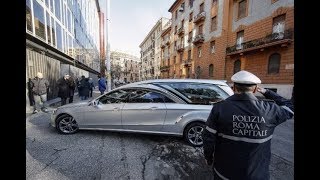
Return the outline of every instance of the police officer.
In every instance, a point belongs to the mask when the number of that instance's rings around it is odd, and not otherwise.
[[[209,165],[213,164],[214,179],[249,180],[268,180],[270,177],[269,172],[269,168],[271,153],[271,140],[275,127],[288,119],[291,119],[294,115],[292,102],[280,96],[273,91],[264,89],[257,86],[262,81],[252,73],[245,71],[239,71],[230,78],[234,83],[233,89],[235,94],[226,99],[214,105],[206,123],[206,128],[203,135],[204,143],[204,153],[207,164]],[[263,100],[259,100],[253,95],[257,91],[261,93],[267,98]]]

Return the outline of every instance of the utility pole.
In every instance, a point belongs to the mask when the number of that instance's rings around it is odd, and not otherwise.
[[[109,40],[110,22],[110,1],[112,0],[106,0],[106,18],[106,26],[105,30],[106,46],[106,57],[107,77],[107,90],[108,92],[111,91],[111,74],[110,57],[110,44]]]

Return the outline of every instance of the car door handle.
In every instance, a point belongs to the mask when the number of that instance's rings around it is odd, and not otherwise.
[[[151,110],[155,110],[159,108],[157,107],[153,107],[149,108]]]
[[[117,107],[114,107],[113,110],[115,111],[117,111],[121,108]]]

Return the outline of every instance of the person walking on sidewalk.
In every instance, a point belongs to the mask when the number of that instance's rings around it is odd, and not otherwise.
[[[101,95],[105,93],[104,92],[106,89],[106,80],[103,76],[99,75],[98,74],[98,79],[99,77],[98,82],[99,90],[101,94]]]
[[[90,87],[89,79],[87,78],[84,77],[86,76],[82,76],[80,81],[79,84],[79,92],[80,98],[81,100],[85,100],[87,99],[89,95]]]
[[[73,99],[76,85],[75,82],[74,78],[72,76],[71,75],[67,80],[69,87],[69,103],[73,103]]]
[[[44,103],[47,101],[47,92],[49,92],[49,83],[47,79],[43,78],[43,74],[40,72],[38,72],[36,77],[32,80],[30,85],[32,86],[32,91],[34,102],[34,112],[32,113],[36,113],[39,112],[40,108],[43,111],[47,112],[47,108],[46,108]]]
[[[294,116],[293,105],[291,101],[282,97],[271,90],[267,90],[258,86],[262,81],[252,73],[245,71],[239,71],[230,78],[234,83],[233,89],[235,94],[229,97],[225,100],[221,101],[214,105],[208,118],[206,123],[206,127],[203,133],[203,146],[205,159],[208,165],[213,165],[214,180],[222,179],[251,180],[270,180],[269,168],[271,153],[271,140],[275,127]],[[255,92],[260,92],[267,98],[262,100],[257,99],[254,95]]]
[[[34,106],[35,103],[34,98],[33,89],[34,85],[31,78],[29,78],[28,81],[27,85],[28,91],[28,95],[30,106]]]
[[[94,86],[95,88],[93,81],[92,77],[91,79],[90,77],[89,80],[90,88],[89,97],[92,97]]]
[[[67,74],[65,75],[63,75],[65,76],[61,78],[57,81],[58,89],[59,89],[58,92],[58,97],[62,98],[61,99],[61,105],[65,105],[66,103],[67,98],[71,97],[70,96],[70,91],[69,84],[68,80],[70,76]]]

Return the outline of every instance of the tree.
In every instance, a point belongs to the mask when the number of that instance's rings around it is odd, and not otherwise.
[[[121,76],[122,71],[121,70],[121,66],[117,64],[115,65],[111,64],[111,77],[114,79],[118,79],[119,80]]]

